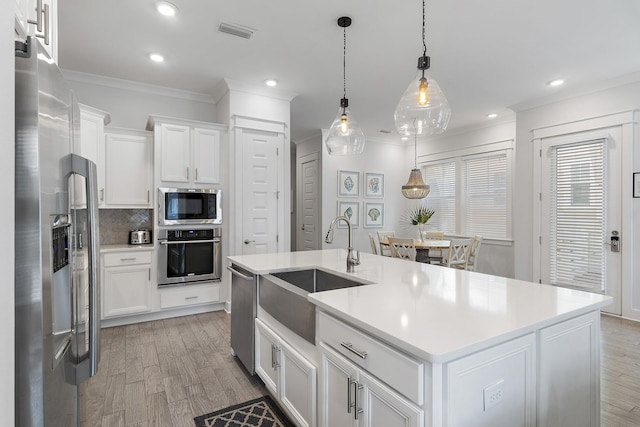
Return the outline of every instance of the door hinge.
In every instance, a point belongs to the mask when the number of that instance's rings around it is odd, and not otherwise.
[[[279,240],[279,236],[277,233],[276,237],[276,241],[278,244]]]
[[[542,193],[539,193],[539,200],[542,201]]]
[[[539,152],[539,156],[542,157],[542,149],[540,149]]]
[[[539,237],[539,242],[540,246],[542,244],[542,240],[540,235]]]

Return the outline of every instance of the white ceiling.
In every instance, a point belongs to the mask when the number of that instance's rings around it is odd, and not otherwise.
[[[342,90],[342,29],[337,26],[337,17],[350,16],[354,22],[347,30],[347,94],[354,117],[362,124],[366,137],[378,140],[399,139],[396,134],[384,135],[379,130],[394,130],[393,111],[414,72],[421,51],[421,4],[420,0],[171,0],[179,9],[178,15],[169,19],[155,12],[153,0],[90,0],[82,1],[59,1],[59,65],[67,69],[211,95],[223,77],[253,85],[262,85],[267,77],[279,80],[279,89],[299,94],[291,103],[291,136],[295,142],[330,126],[338,111]],[[593,90],[613,80],[636,80],[640,72],[640,0],[491,0],[487,1],[427,0],[427,47],[431,60],[431,71],[449,100],[453,112],[449,129],[482,124],[491,111],[503,117],[513,117],[513,110],[545,100]],[[217,32],[220,22],[237,23],[257,30],[253,39],[246,40]],[[162,53],[167,60],[161,64],[151,63],[147,55],[152,52]],[[560,77],[568,81],[560,88],[550,88],[545,83]]]

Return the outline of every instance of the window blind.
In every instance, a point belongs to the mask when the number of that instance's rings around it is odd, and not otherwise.
[[[550,280],[552,284],[583,288],[604,293],[605,261],[605,205],[606,139],[551,147],[551,176],[550,231]]]
[[[504,150],[503,151],[462,158],[462,198],[461,203],[462,217],[461,227],[462,234],[467,236],[480,235],[491,238],[507,238],[507,156]]]
[[[448,161],[426,165],[422,169],[423,176],[426,184],[430,186],[430,192],[426,200],[426,206],[435,210],[435,214],[428,222],[428,229],[442,231],[448,234],[456,234],[456,164],[454,159]]]

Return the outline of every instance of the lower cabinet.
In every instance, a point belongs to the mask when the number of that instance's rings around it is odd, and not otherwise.
[[[256,319],[256,372],[264,382],[266,387],[277,400],[290,417],[298,426],[311,427],[316,425],[316,367],[289,345],[275,332],[259,319]],[[341,424],[333,424],[338,427]]]
[[[320,410],[319,419],[320,426],[324,427],[345,426],[387,427],[420,427],[424,425],[424,411],[369,374],[328,347],[323,343],[319,344],[321,358],[319,388],[320,399],[319,406]]]
[[[108,318],[128,315],[149,312],[152,308],[151,262],[152,251],[137,251],[108,252],[102,255],[102,318]]]

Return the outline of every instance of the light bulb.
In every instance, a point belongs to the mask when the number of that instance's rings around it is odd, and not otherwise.
[[[340,131],[342,135],[347,135],[349,131],[349,128],[346,114],[342,114],[341,119],[340,127]]]
[[[419,82],[418,93],[417,101],[420,106],[424,106],[428,103],[429,99],[429,96],[427,91],[428,87],[427,79],[424,77],[422,77]]]

